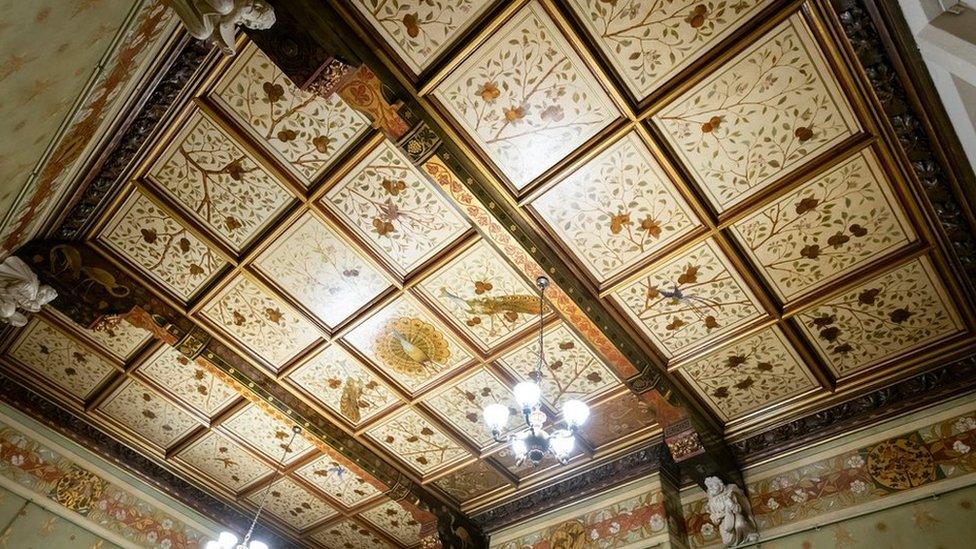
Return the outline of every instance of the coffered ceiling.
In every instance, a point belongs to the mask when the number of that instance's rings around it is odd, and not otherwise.
[[[693,395],[710,419],[733,438],[908,374],[973,344],[969,292],[935,236],[932,214],[878,116],[878,107],[824,3],[773,0],[652,2],[579,0],[385,2],[350,0],[333,6],[364,35],[505,202],[560,258],[581,286],[662,370]],[[218,62],[143,155],[132,177],[85,237],[96,249],[319,414],[451,505],[473,514],[647,443],[661,434],[654,409],[625,387],[636,368],[607,351],[606,336],[564,298],[539,307],[532,256],[498,235],[490,208],[477,209],[433,180],[337,95],[325,98],[298,90],[256,46],[243,41],[239,55]],[[14,376],[185,476],[243,507],[256,507],[292,432],[241,387],[127,324],[91,332],[48,309],[6,339],[1,363]],[[303,435],[287,455],[283,478],[272,484],[267,508],[284,533],[312,547],[410,547],[420,542],[420,514],[386,496],[389,487],[324,443]],[[572,397],[589,401],[594,414],[569,465],[520,466],[483,428],[480,411],[489,402],[511,403],[510,389],[532,369],[540,352],[536,332],[539,312],[545,317],[544,405],[555,423],[559,404]]]

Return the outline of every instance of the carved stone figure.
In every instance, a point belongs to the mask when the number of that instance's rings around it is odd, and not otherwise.
[[[191,35],[200,40],[208,40],[218,46],[225,55],[232,55],[236,54],[235,43],[236,25],[242,25],[250,29],[263,30],[269,28],[275,23],[275,14],[273,8],[263,0],[166,0],[168,5],[177,13]]]
[[[752,518],[751,505],[742,490],[735,484],[726,484],[717,477],[706,477],[705,483],[709,500],[707,506],[711,522],[717,526],[722,538],[723,543],[727,546],[733,546],[758,540],[758,534],[756,525]]]
[[[34,313],[38,312],[42,306],[57,297],[57,292],[49,286],[40,284],[39,279],[26,263],[14,256],[9,256],[0,265],[0,320],[15,326],[24,326],[27,321],[27,316],[18,309]]]

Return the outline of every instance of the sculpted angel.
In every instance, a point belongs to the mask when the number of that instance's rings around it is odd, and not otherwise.
[[[727,546],[733,546],[758,540],[758,534],[756,525],[752,518],[751,506],[745,495],[739,487],[733,483],[727,485],[717,477],[706,477],[705,482],[709,500],[707,506],[711,522],[717,526],[721,535],[723,543]]]
[[[191,35],[200,40],[209,40],[219,47],[225,55],[235,55],[235,34],[237,25],[242,25],[248,28],[260,30],[269,28],[275,23],[275,15],[272,7],[264,0],[167,0],[167,4],[177,13]]]

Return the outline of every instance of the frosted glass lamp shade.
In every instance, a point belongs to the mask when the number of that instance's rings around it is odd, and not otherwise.
[[[511,449],[516,459],[520,460],[524,459],[527,453],[528,449],[524,439],[524,433],[523,435],[515,438],[511,443]]]
[[[577,400],[568,400],[563,405],[563,416],[568,425],[575,428],[581,427],[587,420],[590,414],[589,407],[581,401]]]
[[[519,383],[514,387],[513,392],[516,403],[524,410],[534,408],[538,406],[541,398],[541,388],[537,383],[530,381],[524,381]]]
[[[238,537],[234,534],[228,531],[222,531],[219,535],[216,541],[216,547],[223,549],[233,549],[237,546],[238,542]]]
[[[269,549],[269,546],[265,543],[264,542],[255,540],[256,541],[251,541],[249,545],[249,549]]]
[[[558,436],[554,436],[549,439],[550,444],[550,448],[557,459],[564,459],[569,457],[575,446],[575,437],[568,433]]]
[[[484,420],[489,430],[493,432],[501,432],[508,423],[509,415],[509,407],[497,403],[493,403],[486,406],[483,411]]]

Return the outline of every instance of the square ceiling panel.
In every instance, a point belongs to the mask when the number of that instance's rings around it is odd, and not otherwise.
[[[110,362],[81,343],[67,333],[44,318],[34,317],[21,332],[6,354],[19,365],[50,382],[82,403],[113,373],[117,371]]]
[[[265,510],[297,530],[302,530],[339,513],[336,509],[289,478],[282,478],[271,485],[267,491],[266,501],[264,489],[248,495],[247,500],[254,505],[260,505],[265,499]]]
[[[293,198],[261,164],[213,121],[198,111],[194,111],[183,128],[151,168],[148,177],[192,218],[205,226],[235,252],[239,252],[291,202]]]
[[[210,431],[177,454],[176,459],[209,477],[232,492],[236,492],[271,473],[273,469],[258,458],[220,434]]]
[[[362,512],[361,517],[394,539],[409,547],[420,542],[421,525],[412,514],[399,503],[392,501],[388,501],[382,504]]]
[[[418,287],[453,323],[456,327],[484,351],[489,349],[535,322],[540,312],[540,302],[537,293],[492,246],[482,239],[420,283]]]
[[[202,310],[202,315],[214,323],[245,347],[269,363],[275,370],[279,369],[289,360],[308,347],[321,336],[318,330],[306,319],[279,299],[271,295],[244,275],[240,275],[213,298]]]
[[[722,212],[746,200],[859,131],[859,124],[816,41],[798,12],[778,25],[752,45],[652,117],[716,211]]]
[[[702,224],[638,135],[632,132],[588,162],[533,202],[532,206],[578,260],[600,283],[676,241]]]
[[[368,122],[335,94],[326,100],[315,94],[301,91],[253,44],[249,44],[226,73],[210,97],[240,125],[254,139],[307,188],[315,182],[369,128]]]
[[[425,400],[429,408],[441,419],[451,424],[454,428],[480,447],[485,447],[494,443],[492,435],[486,428],[482,416],[482,411],[487,404],[498,403],[508,406],[514,400],[511,391],[498,377],[486,369],[480,368],[472,374],[440,390]],[[518,412],[512,408],[507,431],[524,425]]]
[[[306,454],[313,449],[312,443],[302,436],[297,436],[289,448],[288,443],[292,436],[292,427],[284,423],[264,412],[255,405],[248,405],[220,424],[221,429],[225,430],[258,451],[274,463],[278,463],[287,450],[286,464],[290,463]]]
[[[838,376],[843,376],[898,357],[961,331],[962,325],[946,292],[928,259],[919,258],[873,278],[798,315],[799,322],[822,358]]]
[[[653,426],[657,424],[656,412],[653,406],[642,400],[629,390],[592,408],[590,419],[582,429],[583,436],[598,448]]]
[[[174,398],[207,417],[212,417],[236,399],[239,395],[233,388],[215,377],[204,367],[189,359],[172,346],[164,345],[136,369],[137,373]]]
[[[452,369],[472,361],[472,356],[448,330],[412,298],[406,295],[402,295],[378,311],[347,334],[344,339],[369,360],[409,392],[415,393]]]
[[[394,547],[380,538],[368,528],[350,519],[346,519],[327,526],[309,537],[328,548],[345,549],[384,549]]]
[[[401,401],[394,392],[374,374],[340,346],[334,344],[318,352],[288,374],[287,378],[315,400],[354,425],[360,425],[378,413]]]
[[[588,400],[593,398],[620,384],[616,377],[599,357],[585,344],[581,338],[563,322],[546,327],[545,338],[544,363],[542,367],[542,394],[548,402],[558,408],[567,400],[574,399]],[[533,336],[517,347],[500,358],[499,363],[516,375],[524,379],[535,369],[539,361],[539,346],[537,337]]]
[[[905,245],[916,237],[887,180],[874,153],[867,149],[797,189],[731,226],[730,230],[776,292],[781,300],[785,301],[823,286],[846,273]]]
[[[192,416],[141,382],[134,380],[128,380],[102,403],[98,407],[99,411],[120,426],[141,436],[149,443],[161,449],[165,449],[200,425]]]
[[[792,345],[777,327],[769,327],[754,335],[735,342],[696,361],[679,369],[690,382],[693,387],[723,419],[727,421],[818,387],[817,383]]]
[[[401,276],[408,274],[456,240],[469,229],[469,224],[424,176],[388,141],[384,140],[337,184],[329,190],[322,202],[359,236]]]
[[[653,265],[649,270],[612,294],[614,299],[653,342],[669,357],[693,346],[701,345],[765,315],[759,302],[714,241],[709,240],[694,247],[666,263]]]
[[[137,189],[131,194],[101,231],[98,240],[122,256],[178,298],[185,302],[193,296],[227,264],[222,257],[168,213]]]
[[[434,90],[435,95],[468,135],[509,180],[516,190],[520,190],[619,118],[620,114],[607,94],[542,6],[536,1],[521,10]]]
[[[381,494],[380,490],[354,471],[334,460],[329,456],[322,456],[296,470],[294,474],[302,478],[338,501],[347,508],[353,507]]]
[[[270,245],[254,262],[254,267],[332,329],[374,299],[390,286],[390,282],[378,268],[357,253],[352,245],[314,215],[306,214]]]
[[[415,74],[419,74],[426,68],[492,4],[491,0],[436,0],[414,1],[355,0],[352,2],[404,62]]]
[[[486,461],[481,459],[432,483],[459,502],[463,502],[488,493],[503,486],[510,485],[508,479]]]
[[[426,476],[437,470],[470,456],[468,452],[439,428],[412,408],[407,408],[367,430],[367,435],[388,451],[422,476]]]
[[[60,321],[73,327],[94,343],[96,347],[123,362],[128,360],[153,337],[149,332],[126,321],[121,321],[114,323],[102,322],[97,329],[91,329],[78,325],[58,310],[47,305],[44,310]]]

